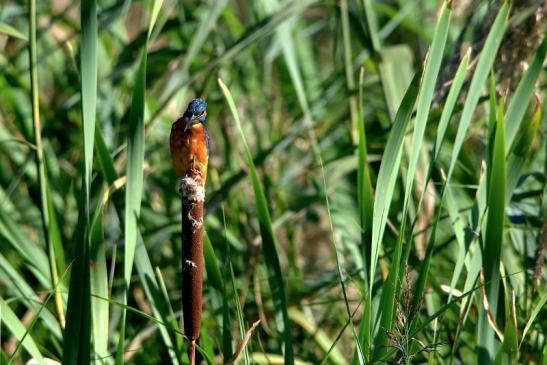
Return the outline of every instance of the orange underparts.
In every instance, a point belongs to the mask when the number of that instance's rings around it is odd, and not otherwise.
[[[185,130],[185,118],[180,118],[173,124],[170,139],[170,147],[173,166],[177,175],[181,178],[199,173],[202,177],[202,181],[205,182],[207,175],[208,154],[206,142],[206,135],[205,126],[201,123],[194,124]]]

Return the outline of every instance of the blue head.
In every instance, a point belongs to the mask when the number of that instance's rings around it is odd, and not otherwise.
[[[206,119],[207,111],[206,113],[207,103],[202,98],[197,98],[192,100],[189,104],[184,116],[188,119],[190,123],[198,122],[205,123]]]

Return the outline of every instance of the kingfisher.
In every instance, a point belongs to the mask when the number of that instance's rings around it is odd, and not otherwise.
[[[182,117],[173,123],[170,136],[170,148],[173,167],[178,176],[182,178],[198,173],[201,177],[204,184],[207,176],[207,171],[209,148],[209,137],[206,125],[207,109],[207,103],[202,98],[192,99]]]

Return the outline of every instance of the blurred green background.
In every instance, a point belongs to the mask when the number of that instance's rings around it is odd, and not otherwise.
[[[206,270],[200,350],[203,363],[226,363],[234,353],[238,363],[279,364],[421,363],[436,364],[539,364],[547,362],[545,262],[547,239],[545,184],[547,178],[545,101],[546,3],[542,1],[456,1],[301,0],[213,1],[38,1],[36,8],[20,0],[2,0],[0,12],[0,364],[22,364],[32,357],[42,365],[45,357],[67,364],[185,364],[187,343],[180,331],[181,288],[180,203],[177,178],[171,166],[168,143],[171,126],[194,96],[207,99],[211,150],[206,195]],[[261,320],[242,351],[237,346],[256,320]],[[242,124],[238,125],[228,102],[232,97]],[[482,307],[483,293],[493,303],[494,310]],[[254,165],[248,162],[243,138],[247,141]],[[37,63],[31,64],[28,52],[33,48]],[[36,39],[30,25],[36,16]],[[219,77],[230,91],[221,91]]]

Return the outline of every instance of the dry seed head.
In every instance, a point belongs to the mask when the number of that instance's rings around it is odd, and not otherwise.
[[[513,91],[521,77],[522,73],[527,69],[529,60],[542,41],[545,35],[545,18],[547,14],[547,0],[540,4],[533,0],[519,0],[513,2],[511,16],[514,17],[527,11],[532,7],[538,7],[524,20],[512,29],[502,43],[498,57],[496,67],[500,72],[500,78],[497,88],[499,92],[507,90]]]
[[[198,175],[194,176],[187,176],[181,179],[180,180],[180,191],[184,200],[188,202],[204,202],[205,196],[205,189],[201,177]]]

